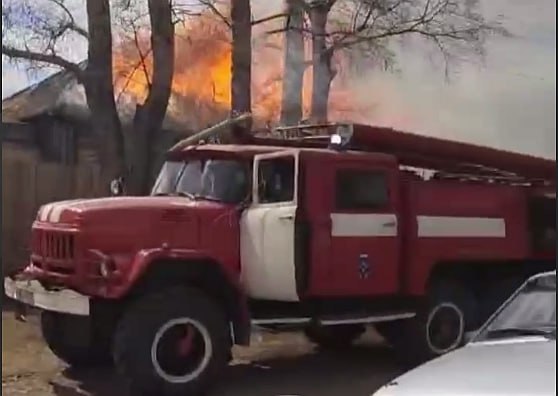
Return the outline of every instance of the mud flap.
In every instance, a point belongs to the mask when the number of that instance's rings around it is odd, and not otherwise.
[[[22,322],[27,322],[28,308],[25,304],[21,302],[16,300],[14,303],[15,305],[14,310],[14,314],[15,320]]]

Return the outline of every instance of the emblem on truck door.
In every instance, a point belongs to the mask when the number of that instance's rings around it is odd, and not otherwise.
[[[360,253],[358,266],[360,278],[362,279],[366,279],[369,277],[370,273],[370,267],[369,263],[368,254],[361,254]]]

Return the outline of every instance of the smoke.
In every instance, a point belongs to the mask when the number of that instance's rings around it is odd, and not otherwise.
[[[343,91],[350,91],[351,104],[356,111],[340,114],[353,121],[393,127],[417,133],[484,145],[552,158],[556,158],[556,119],[555,36],[556,30],[555,1],[541,0],[534,4],[516,0],[482,0],[480,5],[484,16],[488,19],[502,17],[506,27],[515,36],[511,38],[491,38],[486,44],[486,58],[480,59],[473,55],[451,65],[449,79],[446,79],[443,61],[433,48],[415,40],[391,43],[389,48],[395,55],[397,72],[387,72],[368,63],[354,72],[344,73],[342,82],[338,76],[334,82]],[[282,12],[282,1],[253,0],[252,7],[256,19]],[[337,113],[331,119],[340,118]]]
[[[357,113],[345,113],[345,117],[356,121],[390,126],[414,132],[493,146],[552,158],[556,158],[556,37],[556,3],[552,0],[529,2],[522,0],[482,0],[483,12],[489,19],[500,14],[505,17],[504,24],[516,37],[507,39],[494,39],[488,42],[485,62],[481,63],[472,58],[454,68],[449,83],[444,78],[443,64],[440,59],[431,60],[429,50],[413,43],[401,46],[394,42],[392,50],[396,53],[398,73],[386,72],[376,68],[359,69],[357,73],[346,75],[342,85],[339,76],[333,82],[350,91],[350,98],[358,109]],[[15,69],[3,58],[3,97],[27,84],[26,68]],[[283,11],[283,0],[252,0],[253,19],[260,19]],[[67,41],[62,43],[60,53],[74,60],[82,59],[87,48],[80,42]],[[267,30],[280,27],[283,21],[278,20],[254,27],[254,39],[257,44]],[[76,11],[78,22],[85,22],[83,0],[67,0]],[[282,62],[281,54],[275,57],[262,57],[254,67],[267,67],[266,63]],[[80,98],[82,92],[74,92]],[[181,2],[192,4],[191,0]]]
[[[388,126],[418,133],[485,145],[555,158],[556,137],[555,130],[555,39],[556,23],[554,17],[555,4],[549,0],[541,0],[535,5],[516,0],[482,0],[483,13],[489,20],[502,13],[506,27],[517,37],[506,39],[493,39],[487,43],[484,63],[473,57],[460,64],[454,64],[450,74],[450,82],[446,81],[442,60],[432,55],[432,48],[415,41],[408,41],[403,44],[394,42],[390,47],[396,56],[398,73],[384,71],[377,67],[361,67],[355,72],[342,73],[335,78],[331,101],[331,118]],[[272,92],[268,95],[264,92],[255,92],[254,97],[260,96],[259,105],[277,108],[279,97],[276,93],[280,77],[270,80],[267,71],[278,72],[277,64],[284,60],[279,44],[276,51],[257,51],[265,41],[277,44],[277,40],[269,39],[267,31],[280,28],[285,21],[278,19],[254,27],[253,35],[254,45],[254,87],[264,91],[267,86]],[[252,0],[252,12],[255,21],[284,11],[284,1]],[[336,111],[335,106],[350,102],[349,111]],[[346,100],[336,100],[335,94],[343,93]]]
[[[517,50],[518,44],[501,43],[501,48],[494,48],[494,57],[507,47],[506,52],[525,57],[521,59],[523,64],[520,70],[502,65],[501,58],[490,59],[485,68],[467,65],[463,66],[450,82],[445,82],[442,71],[433,70],[431,65],[417,57],[401,56],[405,61],[400,75],[374,71],[352,80],[353,89],[361,106],[370,108],[365,117],[369,122],[403,129],[424,134],[480,144],[552,158],[556,158],[556,121],[555,117],[556,99],[556,88],[553,65],[544,55],[541,63],[537,64],[537,57],[531,47]]]
[[[359,117],[368,123],[387,126],[423,134],[479,144],[556,159],[556,82],[555,67],[556,51],[555,36],[556,30],[555,3],[548,0],[540,0],[536,6],[513,0],[483,0],[483,11],[487,18],[500,14],[504,14],[506,27],[516,36],[512,38],[495,38],[488,41],[486,47],[486,57],[483,62],[473,57],[452,66],[449,82],[445,79],[442,60],[431,57],[430,49],[416,42],[408,42],[404,46],[394,42],[392,48],[396,54],[398,73],[388,72],[376,69],[361,70],[350,77],[350,87],[359,108],[363,109]]]

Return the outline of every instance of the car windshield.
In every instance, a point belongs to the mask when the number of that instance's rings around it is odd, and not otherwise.
[[[247,197],[249,184],[247,165],[242,162],[234,160],[209,159],[182,161],[168,161],[164,163],[150,195],[156,196],[163,195],[177,195],[186,196],[192,199],[203,199],[229,203],[239,203]]]
[[[540,335],[555,339],[556,335],[556,273],[543,275],[533,278],[523,285],[483,328],[474,340],[481,341],[521,336]]]

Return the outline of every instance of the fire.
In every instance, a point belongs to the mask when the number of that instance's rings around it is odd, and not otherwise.
[[[170,107],[179,113],[185,108],[193,108],[199,125],[215,122],[216,114],[222,114],[230,108],[231,96],[230,82],[231,78],[231,53],[230,30],[222,21],[210,13],[195,17],[187,23],[177,26],[175,45],[175,71],[173,80]],[[252,110],[257,121],[274,123],[278,120],[281,108],[283,65],[283,37],[279,35],[258,35],[254,32],[253,42],[252,91]],[[147,95],[152,67],[152,57],[147,55],[142,63],[135,42],[125,42],[115,55],[115,89],[132,97],[137,102],[142,103]],[[332,119],[343,118],[349,113],[353,113],[356,107],[351,104],[349,93],[342,89],[342,85],[334,80],[330,100],[330,114]],[[304,75],[303,96],[303,111],[306,117],[309,112],[311,96],[311,68],[308,68]],[[149,43],[148,35],[140,36],[139,46],[144,54],[148,53]]]

